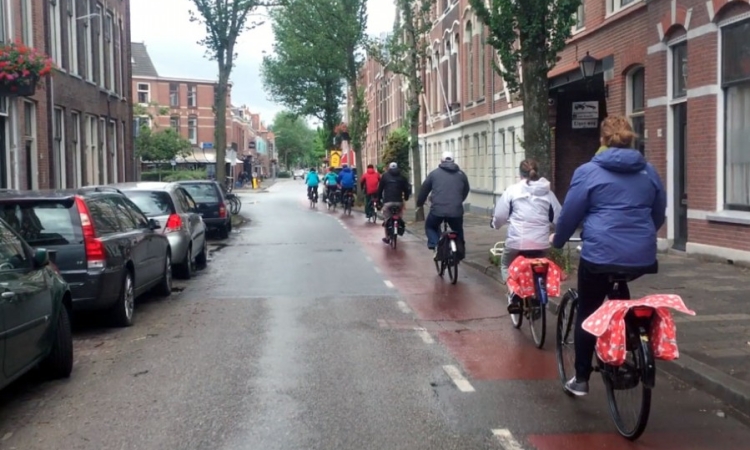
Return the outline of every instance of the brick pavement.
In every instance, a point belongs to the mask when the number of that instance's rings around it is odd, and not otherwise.
[[[674,293],[680,295],[688,306],[696,312],[695,318],[675,313],[681,358],[673,362],[659,362],[658,367],[715,395],[750,415],[750,301],[747,296],[750,279],[750,269],[669,253],[659,254],[660,270],[658,274],[646,276],[632,283],[631,290],[634,296],[642,296],[649,293]],[[465,219],[465,231],[467,255],[465,264],[478,270],[500,282],[500,270],[491,263],[489,249],[505,237],[505,229],[494,230],[489,227],[489,216],[466,214]],[[408,222],[407,231],[424,239],[423,223]],[[413,201],[409,201],[404,217],[411,221],[415,217]],[[566,287],[575,287],[575,275],[566,282]],[[556,313],[556,304],[552,304],[551,310]]]

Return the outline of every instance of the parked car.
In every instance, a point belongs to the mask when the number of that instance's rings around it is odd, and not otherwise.
[[[305,170],[303,169],[298,169],[293,172],[293,178],[294,180],[299,179],[297,178],[304,179],[305,177]]]
[[[44,249],[33,250],[5,221],[0,220],[0,360],[3,368],[0,372],[0,388],[3,388],[22,375],[38,365],[49,378],[68,378],[73,366],[73,348],[70,319],[71,295],[69,288],[54,266],[50,264],[50,253]]]
[[[89,187],[76,190],[48,191],[0,191],[0,216],[34,248],[46,248],[56,253],[54,261],[71,290],[73,311],[92,310],[106,311],[117,326],[132,326],[136,297],[155,288],[160,295],[171,295],[172,278],[170,246],[167,237],[160,232],[161,226],[157,220],[147,218],[136,205],[118,190],[110,187]]]
[[[196,181],[180,181],[176,183],[184,187],[197,204],[197,210],[202,217],[204,222],[209,230],[218,230],[221,239],[226,239],[231,231],[232,228],[231,217],[223,190],[217,182],[206,180]]]
[[[173,270],[182,278],[187,279],[191,278],[196,266],[202,267],[207,263],[208,247],[206,236],[206,226],[198,210],[197,204],[184,187],[176,183],[152,182],[141,182],[139,183],[125,183],[112,185],[123,192],[148,217],[158,220],[162,226],[160,231],[168,238],[171,250]]]

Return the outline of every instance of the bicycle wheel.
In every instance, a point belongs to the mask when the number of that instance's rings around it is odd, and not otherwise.
[[[455,259],[452,255],[446,263],[447,268],[449,277],[451,284],[456,284],[458,279],[458,263]]]
[[[394,233],[394,234],[391,235],[390,242],[391,247],[395,250],[397,247],[397,239],[398,235]]]
[[[541,349],[544,345],[546,337],[546,305],[543,305],[536,297],[532,297],[529,301],[528,316],[532,337],[537,348]]]
[[[625,364],[618,367],[603,365],[601,372],[605,384],[610,412],[612,418],[619,433],[627,439],[633,441],[642,435],[647,425],[650,413],[651,399],[651,389],[640,381],[649,367],[653,370],[654,362],[651,346],[647,335],[643,336],[626,330],[628,342]],[[629,414],[625,413],[627,406],[633,406]],[[629,393],[633,397],[628,401]]]
[[[561,384],[564,388],[565,383],[575,374],[575,348],[574,344],[575,326],[578,305],[577,294],[576,290],[569,290],[563,297],[559,306],[558,312],[556,332],[556,355],[558,372]],[[574,395],[565,389],[563,389],[566,394],[572,397]]]

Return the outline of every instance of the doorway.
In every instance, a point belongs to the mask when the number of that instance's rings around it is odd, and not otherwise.
[[[687,168],[686,160],[687,140],[687,102],[683,102],[673,106],[674,128],[674,198],[675,212],[673,220],[674,232],[674,236],[673,249],[681,251],[685,251],[688,240],[688,199],[686,190]]]

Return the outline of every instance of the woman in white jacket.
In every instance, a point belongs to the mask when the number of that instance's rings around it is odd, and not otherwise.
[[[522,255],[528,257],[542,257],[546,255],[550,247],[549,239],[551,228],[556,222],[562,206],[550,189],[550,182],[538,174],[538,163],[532,159],[522,161],[519,168],[521,180],[507,188],[496,205],[492,222],[492,227],[498,229],[509,222],[505,244],[501,260],[501,270],[503,281],[507,281],[509,267],[517,256]],[[519,313],[518,299],[513,297],[508,308],[510,313],[515,314]]]

